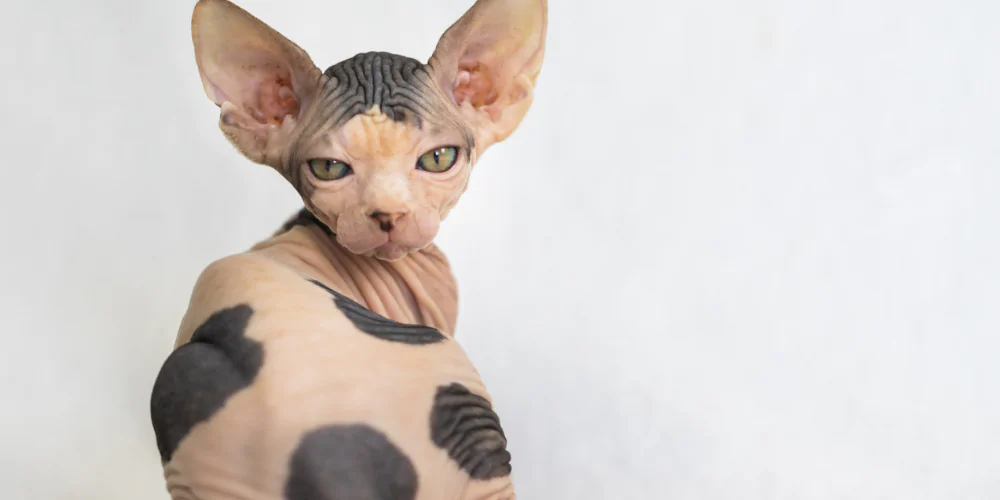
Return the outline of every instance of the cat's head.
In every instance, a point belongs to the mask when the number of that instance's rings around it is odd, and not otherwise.
[[[196,60],[206,94],[220,109],[220,127],[231,143],[249,160],[275,168],[300,194],[307,208],[334,231],[340,244],[355,253],[393,261],[430,244],[443,220],[463,193],[476,160],[491,145],[509,137],[527,112],[543,59],[547,18],[547,0],[480,0],[444,33],[428,63],[389,53],[363,53],[321,71],[304,50],[256,18],[226,0],[200,0],[194,10],[192,26]]]

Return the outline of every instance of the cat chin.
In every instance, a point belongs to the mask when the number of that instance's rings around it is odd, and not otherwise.
[[[344,238],[342,234],[338,234],[337,239],[339,244],[351,253],[365,257],[388,261],[393,261],[401,259],[410,253],[419,250],[419,248],[414,248],[389,239],[386,235],[379,238],[352,239]]]
[[[431,244],[433,237],[427,238],[420,234],[415,234],[412,230],[417,227],[410,226],[399,232],[393,232],[391,236],[387,234],[373,232],[358,234],[351,234],[346,231],[337,233],[337,242],[345,249],[357,255],[387,261],[395,261],[403,258],[411,253],[419,252]]]
[[[390,262],[399,260],[414,252],[419,251],[419,249],[415,249],[403,246],[395,243],[389,242],[374,249],[366,253],[366,256]]]

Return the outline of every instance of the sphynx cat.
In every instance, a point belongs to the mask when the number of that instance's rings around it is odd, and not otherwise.
[[[528,111],[543,59],[547,21],[547,0],[480,0],[444,33],[428,63],[383,52],[363,53],[320,71],[303,49],[227,0],[200,0],[194,8],[192,27],[195,56],[205,92],[220,109],[220,129],[237,150],[251,161],[274,168],[298,191],[306,207],[271,237],[246,251],[211,262],[197,279],[172,352],[166,359],[151,390],[151,416],[168,492],[174,500],[263,499],[307,500],[514,499],[510,458],[500,421],[478,372],[454,337],[457,309],[457,289],[446,258],[432,242],[440,225],[466,188],[474,164],[487,148],[509,137]]]

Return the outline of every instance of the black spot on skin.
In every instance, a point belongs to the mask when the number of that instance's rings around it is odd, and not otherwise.
[[[301,210],[285,222],[276,234],[280,234],[288,231],[297,226],[316,226],[329,236],[333,237],[335,234],[327,225],[320,220],[311,212],[306,208],[302,208]]]
[[[397,322],[375,313],[367,309],[356,302],[315,280],[308,280],[325,290],[333,296],[335,305],[360,330],[379,339],[415,345],[423,345],[435,343],[445,340],[445,336],[438,330],[430,326],[405,324]]]
[[[167,357],[154,383],[150,403],[152,422],[161,459],[165,463],[169,462],[176,448],[194,426],[209,419],[222,408],[229,398],[252,383],[263,363],[263,350],[259,343],[245,337],[246,328],[254,311],[249,305],[244,304],[216,312],[195,331],[190,342],[178,348]]]
[[[415,469],[409,458],[382,433],[365,424],[322,427],[305,435],[291,458],[289,475],[284,492],[286,500],[412,500],[416,495],[418,481]]]
[[[507,442],[498,416],[493,410],[488,400],[471,392],[461,384],[454,383],[437,389],[431,416],[431,436],[434,443],[446,451],[453,460],[474,479],[483,480],[506,476],[511,473],[511,455],[506,449]]]

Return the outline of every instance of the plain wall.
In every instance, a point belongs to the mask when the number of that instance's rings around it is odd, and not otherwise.
[[[438,236],[460,282],[459,336],[493,394],[510,441],[517,490],[523,499],[1000,499],[1000,235],[1000,96],[1000,3],[995,1],[715,0],[669,2],[552,0],[547,54],[533,108],[515,136],[485,154],[463,199]],[[194,2],[44,1],[5,3],[0,16],[3,245],[0,249],[0,481],[3,499],[166,499],[148,412],[150,386],[172,343],[195,279],[205,265],[265,238],[301,205],[292,189],[276,173],[242,159],[217,130],[218,110],[203,94],[193,57],[189,22]],[[426,60],[443,30],[471,4],[471,0],[245,0],[240,4],[302,46],[324,67],[364,50],[388,50]]]

